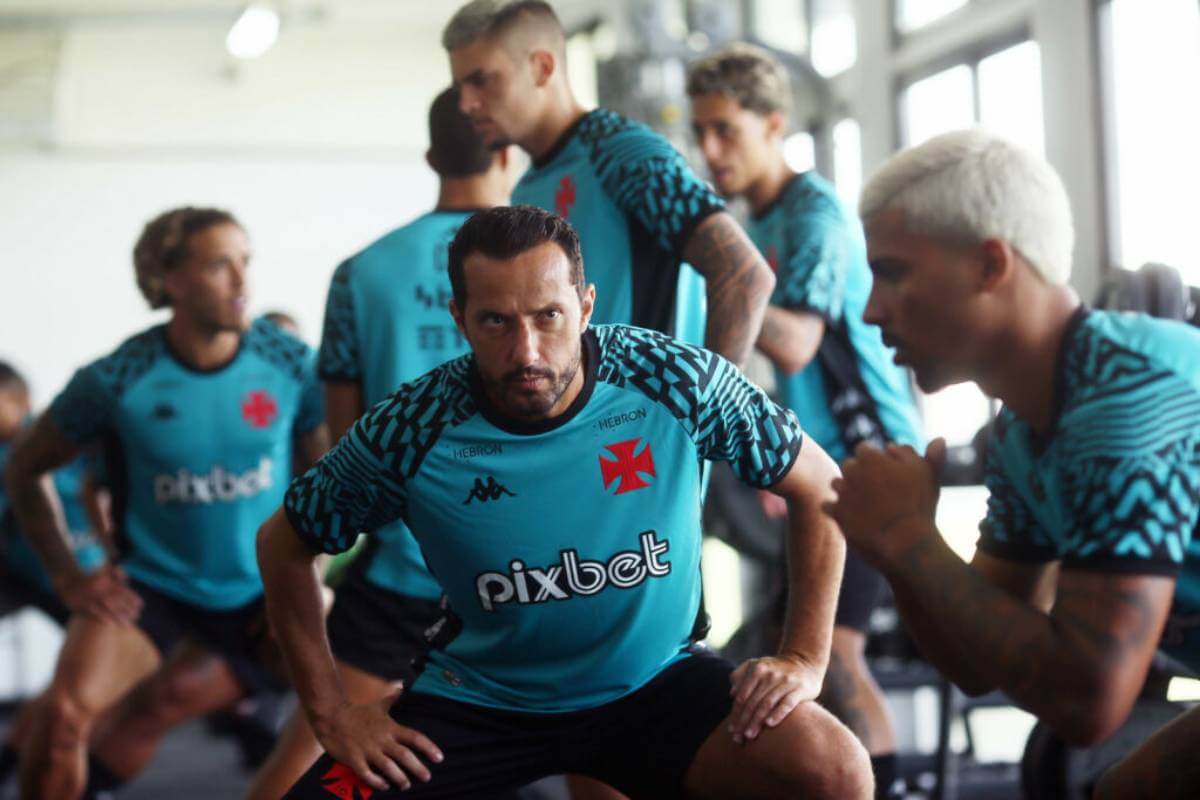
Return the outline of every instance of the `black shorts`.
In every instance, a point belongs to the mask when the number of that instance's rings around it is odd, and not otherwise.
[[[683,797],[686,773],[702,744],[731,712],[730,677],[734,665],[702,649],[665,669],[645,686],[618,700],[593,709],[566,713],[542,714],[506,711],[476,706],[417,692],[403,694],[391,710],[393,720],[426,734],[442,751],[446,759],[440,764],[428,764],[433,777],[427,785],[416,780],[409,791],[375,792],[371,798],[468,798],[486,800],[507,797],[516,788],[553,774],[579,774],[591,776],[634,798],[661,799]],[[356,782],[354,774],[324,754],[287,795],[290,799],[330,800],[332,792],[336,784],[344,791]]]
[[[143,600],[143,609],[137,621],[138,627],[147,635],[164,658],[181,641],[188,638],[212,650],[226,661],[247,694],[286,689],[287,682],[268,668],[261,660],[260,651],[266,640],[267,624],[262,596],[240,607],[224,610],[214,610],[190,604],[166,595],[139,581],[131,580],[131,586]]]
[[[332,652],[338,660],[377,677],[410,685],[420,672],[432,640],[448,621],[448,613],[441,602],[396,593],[370,583],[362,576],[362,571],[352,567],[351,571],[336,589],[335,601],[327,620],[327,631]]]
[[[839,594],[834,622],[835,626],[847,627],[864,634],[869,633],[871,614],[884,600],[887,588],[886,579],[856,553],[854,549],[847,547],[844,572]]]

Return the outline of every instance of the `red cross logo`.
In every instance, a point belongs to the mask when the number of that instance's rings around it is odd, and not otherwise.
[[[637,455],[633,453],[642,439],[635,438],[604,447],[617,459],[614,461],[601,455],[599,459],[603,482],[606,489],[619,477],[620,482],[616,491],[617,495],[647,487],[651,484],[642,478],[641,473],[656,477],[655,467],[650,446],[648,442]]]
[[[364,782],[352,769],[340,763],[335,763],[331,769],[322,777],[322,787],[331,794],[344,800],[369,800],[375,790]]]
[[[270,394],[262,390],[256,390],[247,395],[241,406],[242,415],[246,422],[255,428],[264,428],[270,425],[276,417],[278,412],[276,401]]]
[[[555,194],[555,209],[557,214],[565,219],[568,218],[572,207],[576,199],[576,187],[575,183],[570,175],[566,175],[561,179],[558,189]]]

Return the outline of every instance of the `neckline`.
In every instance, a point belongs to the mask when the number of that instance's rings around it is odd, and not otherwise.
[[[1040,434],[1025,420],[1035,452],[1043,452],[1055,435],[1068,400],[1068,352],[1079,330],[1090,313],[1090,309],[1082,302],[1072,313],[1066,325],[1058,346],[1054,368],[1054,376],[1052,408],[1045,434]]]
[[[780,206],[782,202],[794,185],[806,175],[807,171],[803,172],[794,173],[783,185],[775,198],[770,201],[760,212],[751,215],[751,221],[760,222],[773,212]]]
[[[549,164],[558,156],[577,132],[586,119],[597,113],[600,109],[594,109],[583,114],[572,123],[559,137],[547,152],[537,158],[531,158],[531,167],[539,169]]]
[[[241,355],[249,328],[241,333],[238,340],[238,345],[232,356],[224,362],[207,368],[202,368],[194,365],[187,361],[182,354],[178,352],[172,343],[167,333],[167,325],[163,324],[161,328],[161,334],[165,349],[169,357],[182,368],[188,372],[198,375],[212,375],[223,371],[231,366]]]
[[[565,426],[581,412],[594,392],[599,360],[599,344],[594,331],[590,328],[582,334],[582,363],[580,369],[584,370],[584,383],[576,397],[562,414],[531,422],[514,419],[504,414],[492,404],[485,391],[473,361],[470,375],[470,390],[482,416],[491,424],[504,432],[520,436],[529,436],[543,434]]]

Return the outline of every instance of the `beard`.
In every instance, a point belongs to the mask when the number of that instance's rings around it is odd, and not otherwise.
[[[566,368],[558,372],[549,369],[521,368],[510,371],[499,378],[485,378],[484,382],[489,396],[495,399],[501,411],[507,415],[516,419],[533,420],[544,418],[562,398],[579,370],[581,361],[581,353],[577,353]],[[519,381],[539,378],[539,388],[531,390],[519,386]]]

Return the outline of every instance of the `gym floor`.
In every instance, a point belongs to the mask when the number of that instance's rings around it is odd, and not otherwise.
[[[242,796],[251,776],[242,769],[237,746],[230,738],[210,736],[201,720],[181,727],[167,737],[156,757],[146,771],[119,793],[119,800],[159,800],[169,797],[173,800],[211,800],[215,798],[236,798]],[[15,781],[9,781],[0,790],[0,800],[17,800]],[[7,732],[10,720],[6,715],[0,723],[0,737]]]

